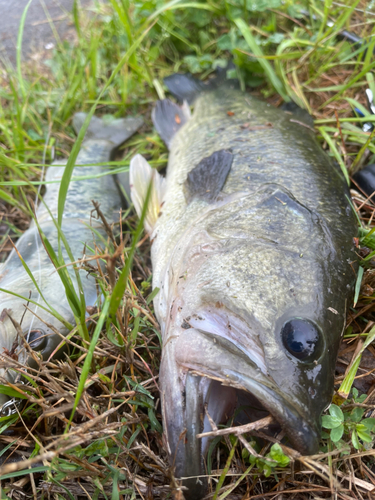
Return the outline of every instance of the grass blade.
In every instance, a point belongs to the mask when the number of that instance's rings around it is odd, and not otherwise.
[[[279,95],[283,97],[284,101],[288,102],[291,100],[286,91],[280,79],[279,79],[270,63],[265,59],[263,58],[263,54],[260,48],[247,25],[242,19],[238,18],[233,21],[237,26],[254,54],[259,57],[259,62],[262,66],[271,83],[275,90]]]
[[[237,437],[234,445],[233,445],[231,450],[230,451],[229,455],[222,473],[217,484],[214,496],[213,495],[213,500],[216,500],[219,492],[224,482],[226,476],[229,470],[236,449],[237,441],[238,443]]]
[[[360,266],[358,272],[355,288],[354,304],[353,307],[355,307],[358,301],[360,291],[364,269],[362,266]]]
[[[30,474],[45,472],[49,470],[51,468],[48,466],[41,466],[30,469],[28,469],[20,471],[11,472],[7,474],[0,476],[0,481],[11,478],[15,478],[20,476],[24,476]]]
[[[354,175],[358,170],[358,168],[357,168],[362,157],[368,147],[372,142],[375,135],[375,128],[368,137],[367,141],[366,142],[361,148],[353,162],[350,168],[350,175]]]
[[[28,10],[32,0],[29,0],[23,12],[21,19],[17,38],[16,57],[17,70],[19,87],[20,87],[23,98],[25,99],[26,95],[25,87],[21,69],[22,45],[22,41],[25,22]]]
[[[140,219],[134,235],[131,247],[125,265],[113,290],[109,311],[111,316],[114,317],[122,299],[126,288],[129,274],[131,268],[134,255],[138,241],[142,233],[144,220],[146,216],[147,210],[152,188],[152,180],[148,187],[148,188]]]
[[[349,395],[351,389],[362,357],[362,355],[365,350],[375,339],[375,327],[373,327],[368,334],[365,342],[353,361],[352,359],[351,366],[340,387],[338,393],[342,398],[347,399]]]
[[[348,184],[349,185],[350,185],[350,181],[347,169],[343,161],[341,156],[338,151],[333,141],[324,128],[325,127],[319,127],[319,130],[325,140],[329,146],[331,151],[339,164],[346,180]]]
[[[93,116],[97,106],[105,92],[112,82],[115,77],[121,69],[138,47],[152,26],[151,24],[136,41],[132,45],[116,66],[107,82],[103,88],[94,104],[92,106],[81,128],[68,160],[62,177],[58,198],[58,224],[61,228],[64,209],[67,193],[69,188],[70,181],[77,157],[81,148],[81,145],[90,122]]]
[[[86,381],[89,374],[90,369],[94,351],[99,338],[100,333],[107,318],[108,313],[110,304],[110,297],[108,296],[105,301],[94,331],[89,347],[82,370],[76,395],[71,415],[67,426],[64,432],[67,432],[74,416],[77,407],[84,390]]]

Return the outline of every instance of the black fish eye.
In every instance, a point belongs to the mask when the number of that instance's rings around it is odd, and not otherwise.
[[[322,352],[323,344],[322,335],[319,328],[314,323],[307,319],[301,318],[293,318],[284,324],[281,331],[281,336],[283,344],[287,351],[300,361],[307,362],[311,362],[319,358]]]
[[[36,330],[32,330],[26,335],[26,339],[31,348],[35,351],[41,351],[45,346],[47,341],[47,337],[45,333],[42,329],[34,329]]]

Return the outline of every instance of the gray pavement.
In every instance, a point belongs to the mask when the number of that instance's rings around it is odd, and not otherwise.
[[[48,11],[61,38],[68,39],[74,37],[74,29],[69,12],[71,12],[73,4],[73,0],[32,0],[28,11],[24,29],[23,42],[23,56],[29,55],[35,52],[50,50],[56,42],[44,10],[43,4]],[[16,47],[18,30],[22,14],[29,0],[0,0],[0,57],[8,57],[13,64],[15,61]],[[87,5],[89,0],[81,0],[81,5]]]

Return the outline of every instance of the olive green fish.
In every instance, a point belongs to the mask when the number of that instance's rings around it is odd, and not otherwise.
[[[177,477],[189,488],[186,498],[199,499],[205,492],[205,481],[195,477],[206,474],[204,459],[210,440],[195,435],[211,430],[207,412],[217,425],[228,420],[238,405],[248,401],[269,411],[285,432],[288,444],[303,454],[312,454],[318,451],[321,412],[331,402],[336,358],[355,279],[352,263],[355,259],[351,241],[358,231],[348,199],[348,187],[338,166],[334,165],[316,141],[311,117],[299,108],[293,112],[277,109],[238,90],[231,84],[206,86],[185,75],[173,75],[165,83],[179,99],[195,100],[193,117],[185,103],[181,108],[167,99],[158,103],[153,113],[154,125],[171,151],[165,180],[139,155],[131,160],[130,177],[133,203],[140,214],[150,180],[154,181],[146,223],[152,242],[153,286],[161,289],[153,302],[163,337],[160,383],[166,448]],[[247,409],[244,414],[248,421],[259,418],[260,413]]]
[[[24,345],[23,339],[27,340],[31,348],[39,353],[46,359],[53,353],[61,341],[61,336],[57,335],[48,324],[55,328],[64,336],[69,332],[68,324],[75,324],[75,318],[65,293],[63,284],[41,241],[37,225],[33,221],[29,229],[24,233],[0,270],[0,384],[7,381],[14,382],[18,376],[17,372],[8,368],[10,355],[17,354],[19,362],[23,364],[32,363],[32,358]],[[100,235],[107,237],[101,222],[91,216],[93,209],[92,199],[99,202],[101,211],[109,222],[117,218],[122,205],[122,194],[114,175],[105,175],[100,177],[75,181],[71,181],[67,194],[63,217],[62,229],[75,260],[82,259],[84,248],[88,257],[95,241],[100,244]],[[144,121],[140,117],[111,120],[106,120],[93,117],[90,123],[73,171],[73,177],[97,176],[108,171],[109,167],[91,165],[109,161],[115,149],[138,130]],[[48,240],[55,253],[58,254],[58,233],[52,217],[57,220],[57,208],[60,182],[65,166],[60,162],[56,162],[47,169],[46,182],[58,181],[47,185],[43,203],[40,204],[35,215],[41,230]],[[82,269],[79,273],[84,292],[86,306],[93,306],[97,299],[97,291],[94,277]],[[1,411],[3,415],[13,411],[13,404],[6,395],[0,394]],[[73,123],[77,134],[86,117],[86,113],[78,113],[74,116]],[[71,281],[78,293],[77,279],[72,266],[68,266]],[[40,289],[41,295],[26,270],[19,256],[26,263]],[[63,321],[58,319],[43,308],[56,311]],[[62,242],[64,262],[70,262]],[[30,297],[29,310],[25,308]]]

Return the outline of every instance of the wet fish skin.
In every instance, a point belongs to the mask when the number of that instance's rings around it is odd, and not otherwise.
[[[26,339],[30,330],[35,331],[39,346],[35,342],[30,344],[46,359],[51,355],[61,341],[60,337],[29,311],[25,312],[26,300],[10,295],[7,291],[28,298],[31,293],[31,300],[37,301],[38,291],[25,270],[17,253],[19,252],[37,281],[45,299],[64,319],[67,323],[74,324],[75,320],[61,281],[40,239],[37,226],[33,221],[29,228],[17,242],[17,252],[13,249],[0,271],[0,354],[6,349],[10,351],[15,341],[19,340],[18,359],[21,363],[33,363],[17,334],[12,318],[19,324],[23,315],[22,326],[23,333]],[[87,255],[91,253],[89,249],[99,238],[93,234],[93,229],[106,238],[101,222],[90,216],[93,209],[92,200],[98,201],[102,212],[109,222],[122,207],[121,195],[114,176],[108,175],[102,177],[71,182],[68,191],[63,216],[62,229],[76,260],[82,258],[85,243]],[[72,177],[97,175],[106,171],[109,167],[90,165],[109,161],[116,148],[138,130],[144,122],[141,117],[120,119],[108,121],[93,117],[89,125],[80,151],[78,155]],[[39,204],[36,215],[41,229],[49,241],[56,254],[58,253],[58,233],[47,207],[57,220],[57,207],[60,182],[47,184],[43,203]],[[93,306],[97,299],[97,291],[94,277],[81,270],[80,274],[87,306]],[[52,326],[65,336],[70,330],[51,314],[38,307],[35,313]],[[47,169],[46,181],[60,181],[66,165],[61,162],[56,162]],[[17,375],[15,371],[6,370],[6,355],[1,362],[0,376],[11,382]],[[86,117],[86,113],[77,113],[72,121],[78,133]],[[79,293],[73,267],[68,265],[69,274],[77,293]],[[62,251],[65,262],[71,262],[62,243]],[[6,403],[9,397],[0,394],[0,405]],[[40,297],[39,304],[46,306],[45,302]],[[35,305],[29,304],[30,309],[35,310]]]
[[[207,439],[197,440],[196,433],[212,430],[204,411],[204,403],[217,425],[234,411],[235,390],[249,391],[272,413],[286,432],[290,444],[303,454],[315,453],[318,449],[321,411],[331,402],[335,362],[355,279],[351,263],[356,261],[351,239],[357,234],[356,222],[348,201],[348,187],[339,168],[334,165],[318,144],[308,119],[280,110],[228,86],[202,93],[195,103],[193,115],[169,141],[170,154],[166,179],[158,197],[160,217],[149,218],[147,225],[152,241],[153,285],[161,290],[154,300],[155,311],[164,335],[160,379],[166,447],[177,478],[205,475],[203,460],[208,444]],[[203,160],[219,150],[231,150],[234,160],[222,191],[213,203],[197,197],[188,203],[186,178]],[[288,352],[282,339],[283,326],[295,317],[314,323],[319,336],[314,359],[304,363]],[[142,196],[141,178],[150,179],[153,175],[142,158],[136,156],[131,163],[130,176],[136,208],[140,212]],[[204,480],[184,480],[189,489],[186,498],[200,499],[205,492]],[[156,128],[168,134],[168,123],[156,123]]]

